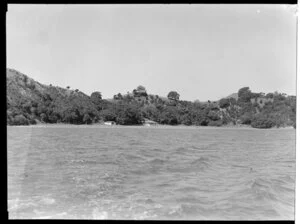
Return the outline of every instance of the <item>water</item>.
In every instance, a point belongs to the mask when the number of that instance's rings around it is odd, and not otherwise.
[[[295,179],[295,129],[274,129],[270,130],[217,128],[175,127],[163,128],[159,127],[77,126],[67,126],[27,127],[8,127],[8,206],[10,218],[75,219],[174,219],[228,220],[294,219]]]

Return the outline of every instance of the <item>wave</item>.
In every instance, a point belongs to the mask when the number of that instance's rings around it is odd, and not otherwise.
[[[94,208],[92,212],[92,218],[95,219],[107,219],[108,217],[108,212],[104,211],[99,211],[99,210],[98,208]]]
[[[186,148],[187,149],[186,147],[179,147],[175,149],[172,153],[173,154],[177,154],[175,155],[179,154],[180,155],[188,153],[187,152]]]
[[[259,200],[270,200],[277,201],[276,193],[275,193],[273,188],[272,187],[272,182],[261,178],[258,178],[254,180],[251,185],[251,192],[254,197]]]
[[[80,159],[74,159],[67,161],[63,161],[57,162],[58,165],[71,164],[94,164],[98,163],[98,162],[94,160]]]
[[[197,204],[202,204],[206,201],[204,200],[208,198],[204,197],[201,197],[189,196],[186,196],[182,197],[178,199],[177,198],[177,202],[182,203]]]
[[[53,198],[48,197],[44,197],[42,198],[41,198],[40,202],[44,204],[49,205],[53,204],[57,201]]]
[[[182,187],[175,190],[175,191],[182,192],[201,192],[201,190],[199,188],[190,186],[185,186],[187,187]]]
[[[203,207],[196,204],[191,204],[183,203],[185,204],[181,204],[180,207],[177,212],[179,212],[179,213],[182,218],[193,219],[199,219],[201,216],[201,219],[204,218],[203,214],[208,214],[208,209],[206,209]]]
[[[140,146],[143,142],[138,140],[131,140],[128,142],[130,146],[136,146],[136,145]]]
[[[279,178],[287,183],[295,183],[294,177],[293,179],[290,175],[284,175]]]
[[[197,159],[195,159],[195,160],[191,162],[191,166],[196,168],[205,169],[210,167],[211,166],[211,162],[209,158],[207,157],[201,157]]]
[[[186,163],[184,159],[184,161],[180,161],[180,163],[172,163],[168,164],[167,170],[170,172],[174,172],[187,173],[191,172],[204,171],[211,168],[211,160],[207,157],[200,157],[192,161],[187,161]],[[163,162],[161,161],[160,161],[161,163]]]
[[[149,174],[149,170],[144,168],[138,168],[140,169],[131,170],[130,173],[137,175],[145,175]]]
[[[164,165],[167,161],[163,159],[160,159],[156,158],[151,160],[148,162],[152,165]]]
[[[131,160],[135,160],[139,161],[144,160],[144,158],[140,156],[132,154],[125,154],[125,158]]]

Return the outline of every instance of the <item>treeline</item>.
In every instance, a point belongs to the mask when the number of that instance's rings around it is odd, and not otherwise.
[[[265,94],[263,93],[254,93],[247,87],[241,88],[238,92],[238,98],[224,98],[215,102],[184,101],[180,99],[179,93],[175,91],[170,91],[166,97],[161,97],[157,95],[148,94],[145,87],[139,86],[131,92],[124,94],[119,93],[113,96],[112,100],[102,99],[101,92],[95,92],[88,96],[77,89],[73,90],[69,87],[65,89],[58,87],[42,85],[22,74],[18,73],[14,70],[9,70],[7,86],[7,123],[10,125],[23,125],[34,124],[38,122],[51,123],[88,124],[107,121],[114,121],[118,124],[123,125],[137,125],[142,124],[145,119],[150,119],[160,124],[177,125],[217,126],[230,125],[237,125],[241,124],[250,125],[255,128],[266,128],[292,126],[296,127],[296,97],[277,92]]]

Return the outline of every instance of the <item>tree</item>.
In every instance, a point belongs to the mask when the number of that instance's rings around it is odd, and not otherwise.
[[[117,94],[118,98],[118,99],[122,99],[123,97],[121,93],[119,93]]]
[[[90,114],[84,114],[83,119],[83,123],[87,124],[91,124],[92,122],[92,118],[88,115]]]
[[[215,112],[211,110],[210,110],[207,115],[207,116],[210,120],[215,121],[220,119],[219,115]]]
[[[261,113],[256,115],[255,115],[251,123],[251,126],[255,128],[270,128],[275,126],[276,124],[275,120],[272,119],[265,115]]]
[[[48,118],[49,122],[52,123],[57,123],[58,117],[55,113],[52,113]]]
[[[136,89],[133,90],[133,93],[134,97],[146,96],[145,97],[148,95],[146,91],[146,88],[143,86],[139,85]]]
[[[68,89],[70,89],[70,86],[65,87]]]
[[[221,108],[228,108],[226,107],[230,106],[230,102],[228,98],[222,98],[219,102],[220,109]]]
[[[45,113],[41,113],[40,116],[41,121],[46,122],[47,120],[47,115]]]
[[[32,105],[30,101],[26,101],[28,102],[24,102],[24,104],[22,106],[26,112],[27,113],[31,113],[31,109]]]
[[[244,113],[241,117],[241,123],[244,124],[251,124],[253,116],[251,112],[248,112]]]
[[[266,98],[274,98],[274,94],[272,93],[268,93],[266,96]]]
[[[147,118],[151,120],[155,120],[156,122],[159,113],[157,109],[154,105],[150,104],[152,105],[145,105],[141,110],[143,117]]]
[[[171,100],[178,101],[180,96],[176,91],[170,91],[167,96],[169,100]]]
[[[97,92],[93,92],[90,97],[90,98],[92,102],[96,107],[97,110],[99,110],[103,109],[103,105],[101,92],[95,91]]]
[[[126,125],[132,125],[141,124],[142,122],[142,118],[141,113],[138,108],[137,105],[131,104],[125,104],[121,103],[123,104],[117,104],[116,111],[117,111],[116,122],[117,124]]]
[[[100,112],[100,117],[105,121],[116,121],[116,116],[117,116],[115,112],[112,108],[107,108],[109,109],[105,109]]]
[[[137,90],[135,88],[133,91],[133,95],[136,96],[137,94]]]
[[[101,92],[97,91],[95,93],[94,91],[91,95],[91,97],[92,101],[93,99],[97,100],[101,99],[100,100],[102,99],[102,95]]]
[[[202,109],[194,107],[195,108],[191,108],[190,113],[189,111],[191,117],[191,121],[193,125],[202,126],[207,126],[209,120],[208,119],[206,115],[207,115],[208,111],[207,109]]]
[[[166,106],[159,115],[158,120],[159,118],[159,122],[163,124],[176,125],[178,124],[178,118],[177,120],[178,114],[178,113],[175,107],[170,106]]]
[[[143,86],[139,85],[136,90],[139,92],[146,92],[146,88]]]
[[[237,102],[238,101],[234,98],[233,97],[229,98],[229,101],[231,105],[235,105]]]
[[[122,94],[120,93],[117,94],[113,96],[114,100],[122,100],[123,98]]]
[[[13,121],[14,125],[29,125],[29,121],[23,116],[25,115],[18,115],[14,117]]]
[[[249,102],[252,96],[252,94],[249,88],[250,87],[244,87],[240,89],[239,88],[238,95],[238,100],[242,102]]]

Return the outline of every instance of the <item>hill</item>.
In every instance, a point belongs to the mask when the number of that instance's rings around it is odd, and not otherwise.
[[[265,94],[263,93],[252,93],[249,87],[244,87],[238,90],[238,92],[230,95],[215,102],[185,101],[179,99],[180,95],[175,91],[170,91],[168,96],[164,97],[153,94],[148,94],[145,87],[139,86],[131,92],[124,94],[118,93],[108,100],[102,99],[101,92],[94,92],[89,96],[78,90],[74,90],[69,87],[63,88],[56,86],[42,84],[23,74],[13,69],[7,69],[7,125],[24,125],[35,124],[39,122],[52,123],[89,124],[106,121],[114,121],[118,124],[123,125],[133,125],[142,124],[145,119],[151,120],[161,124],[176,125],[180,124],[185,125],[211,126],[238,125],[242,124],[251,126],[255,128],[266,128],[292,126],[296,127],[296,96],[287,96],[286,94],[277,92]]]
[[[7,124],[34,124],[38,122],[55,123],[59,122],[76,123],[91,123],[96,120],[97,111],[95,106],[92,102],[90,97],[83,93],[77,90],[73,90],[56,86],[44,85],[13,69],[7,69]]]

